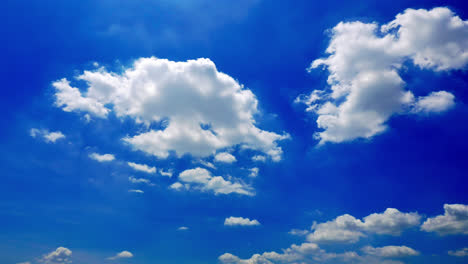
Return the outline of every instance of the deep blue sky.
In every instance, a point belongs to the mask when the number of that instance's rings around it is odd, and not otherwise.
[[[409,65],[401,76],[416,96],[430,91],[445,90],[455,94],[456,105],[447,112],[433,115],[395,115],[387,122],[389,129],[367,140],[362,139],[336,144],[328,143],[320,147],[312,134],[318,130],[313,114],[304,112],[304,106],[292,103],[297,96],[326,86],[327,72],[319,70],[308,73],[306,69],[314,59],[324,56],[329,40],[326,31],[342,21],[388,22],[405,9],[447,6],[464,20],[468,19],[468,7],[464,1],[249,1],[165,1],[110,1],[10,1],[6,0],[0,10],[2,60],[0,74],[2,86],[0,136],[0,263],[31,262],[60,246],[73,250],[73,264],[99,263],[123,250],[131,251],[135,257],[120,262],[140,264],[150,263],[175,264],[217,263],[217,258],[226,251],[243,258],[267,251],[279,251],[305,239],[287,234],[293,228],[308,229],[314,221],[325,222],[345,213],[360,218],[392,208],[429,217],[443,214],[443,204],[468,204],[467,185],[468,79],[467,71],[434,72]],[[65,112],[54,106],[54,90],[50,83],[65,77],[70,79],[98,63],[115,72],[131,65],[135,59],[152,56],[177,61],[201,58],[211,58],[218,70],[233,77],[256,95],[261,113],[256,124],[263,130],[290,133],[291,139],[280,141],[284,156],[280,162],[259,163],[259,176],[253,181],[256,196],[218,195],[207,192],[175,192],[167,188],[181,171],[197,167],[190,156],[162,160],[131,149],[120,142],[121,138],[138,130],[138,125],[130,119],[120,120],[115,116],[86,123],[80,114]],[[400,236],[370,236],[354,245],[323,245],[325,249],[333,251],[358,250],[363,246],[405,245],[420,251],[421,255],[410,259],[408,263],[466,263],[467,259],[448,256],[446,252],[468,246],[467,235],[440,236],[413,228]],[[153,176],[130,170],[126,161],[173,169],[173,178]],[[213,174],[234,176],[253,163],[236,148],[237,164],[221,166]],[[127,193],[129,175],[151,179],[157,186],[147,187],[144,194]],[[61,132],[67,137],[50,144],[29,135],[31,127]],[[223,221],[228,216],[241,216],[259,220],[262,226],[225,228]],[[90,152],[113,153],[117,159],[110,163],[99,163],[87,157]],[[188,231],[177,231],[180,226],[190,227]]]

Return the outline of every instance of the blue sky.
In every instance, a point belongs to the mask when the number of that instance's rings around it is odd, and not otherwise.
[[[468,114],[468,6],[462,1],[270,1],[256,0],[222,1],[85,0],[81,1],[7,1],[0,12],[3,59],[0,76],[2,80],[0,146],[0,253],[0,263],[91,264],[201,263],[244,264],[297,263],[464,263],[468,262],[467,127],[465,119]]]

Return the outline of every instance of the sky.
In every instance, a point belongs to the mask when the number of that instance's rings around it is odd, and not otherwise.
[[[0,75],[2,86],[0,101],[0,262],[18,264],[209,264],[403,264],[468,263],[467,123],[468,105],[468,5],[462,1],[380,1],[178,0],[123,0],[75,1],[6,1],[0,10],[2,59]]]

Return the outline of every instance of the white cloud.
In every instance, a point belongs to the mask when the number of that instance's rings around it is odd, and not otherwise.
[[[219,261],[224,264],[304,264],[308,263],[327,264],[345,263],[354,264],[404,264],[400,261],[389,259],[391,256],[397,257],[408,256],[409,251],[400,250],[399,254],[390,253],[385,257],[373,255],[368,255],[362,256],[353,251],[348,251],[340,253],[328,252],[320,248],[316,243],[303,243],[299,245],[293,244],[289,248],[285,249],[280,253],[274,251],[270,252],[265,252],[261,254],[255,254],[251,257],[247,259],[242,259],[230,253],[226,253],[218,257]]]
[[[73,262],[71,261],[72,251],[67,248],[63,247],[58,247],[56,250],[42,256],[43,257],[39,259],[39,262],[47,264],[67,264]]]
[[[184,185],[179,182],[176,182],[172,184],[172,186],[171,184],[169,188],[176,190],[180,190],[184,189]]]
[[[412,92],[405,89],[405,83],[398,74],[404,62],[409,60],[419,67],[438,71],[464,68],[468,61],[468,21],[463,21],[447,8],[436,8],[431,10],[417,9],[407,9],[388,24],[379,27],[377,23],[341,22],[331,30],[331,41],[326,51],[330,55],[326,58],[318,59],[311,64],[310,70],[322,66],[326,67],[329,73],[328,80],[331,91],[312,91],[309,96],[301,95],[294,102],[303,103],[307,105],[306,111],[314,112],[318,115],[317,124],[322,131],[315,134],[321,143],[349,141],[358,138],[369,138],[386,130],[386,122],[392,115],[415,112],[440,112],[453,105],[453,97],[448,93],[443,91],[419,98],[415,104]]]
[[[196,168],[194,169],[185,170],[179,174],[179,180],[180,180],[187,183],[199,183],[204,184],[208,183],[211,178],[212,178],[211,174],[208,170],[201,168]]]
[[[308,235],[307,238],[308,241],[319,243],[352,243],[357,242],[360,238],[365,236],[362,229],[363,222],[361,220],[357,219],[350,215],[346,214],[341,216],[340,216],[333,220],[323,223],[318,224],[314,223],[313,228],[312,226],[313,232]]]
[[[156,184],[153,184],[150,180],[142,178],[129,177],[128,179],[131,183],[135,184],[139,184],[141,183],[146,184],[150,186],[154,186]]]
[[[194,161],[194,163],[198,163],[206,167],[210,168],[214,170],[216,169],[216,167],[213,163],[199,159],[199,160]]]
[[[115,160],[115,156],[111,154],[105,154],[91,153],[89,156],[90,158],[95,160],[99,162],[109,162]]]
[[[218,258],[221,263],[226,264],[258,264],[289,263],[293,264],[302,263],[344,263],[348,261],[354,263],[372,263],[370,262],[358,262],[361,258],[356,252],[333,253],[329,253],[322,249],[317,244],[311,243],[304,243],[300,245],[293,244],[288,248],[282,250],[282,253],[272,252],[267,252],[260,254],[254,254],[250,259],[241,259],[238,257],[229,253],[225,253]],[[386,262],[379,262],[382,264]]]
[[[251,220],[248,218],[239,217],[235,217],[231,216],[231,217],[225,219],[224,224],[226,226],[258,226],[260,225],[259,221],[255,219]]]
[[[468,235],[468,205],[460,204],[444,204],[444,215],[440,215],[432,218],[428,218],[421,227],[421,230],[428,232],[435,232],[441,235],[460,234]]]
[[[133,256],[133,254],[131,252],[127,251],[123,251],[119,253],[112,257],[107,258],[110,260],[113,260],[125,258],[132,258]]]
[[[415,103],[414,107],[412,111],[416,113],[433,113],[433,112],[437,113],[442,112],[447,110],[455,105],[454,101],[455,97],[454,95],[448,92],[444,91],[440,91],[438,92],[433,92],[426,96],[419,97]]]
[[[127,164],[132,168],[135,170],[144,172],[149,173],[154,173],[156,172],[156,168],[155,167],[151,167],[145,164],[139,164],[132,162],[128,162]]]
[[[27,261],[25,262],[15,263],[18,264],[31,264],[31,262]]]
[[[203,168],[196,168],[183,171],[179,175],[179,180],[185,183],[189,186],[191,186],[202,191],[211,191],[217,194],[226,194],[237,193],[243,195],[247,195],[251,196],[254,195],[251,187],[239,181],[235,182],[229,181],[220,176],[212,176],[210,172]],[[183,189],[178,184],[174,189]]]
[[[136,193],[143,194],[144,192],[144,191],[137,189],[131,189],[127,191],[131,193]]]
[[[219,162],[228,163],[232,163],[237,161],[235,157],[231,154],[226,152],[222,152],[215,155],[215,161]]]
[[[54,132],[49,132],[48,130],[44,129],[39,129],[34,128],[30,129],[30,136],[34,138],[40,137],[41,138],[46,142],[49,143],[55,143],[57,140],[66,138],[65,137],[65,136],[62,132],[58,131]]]
[[[451,256],[460,257],[464,257],[468,256],[468,248],[463,248],[458,250],[452,251],[448,251],[448,254]]]
[[[363,227],[365,231],[378,234],[384,234],[396,236],[400,235],[403,231],[409,228],[419,225],[421,217],[418,213],[403,213],[396,209],[392,208],[387,208],[384,212],[379,214],[377,213],[372,214],[364,218]]]
[[[252,157],[252,160],[256,162],[264,162],[266,161],[266,157],[262,155],[256,155]]]
[[[250,177],[254,178],[258,176],[259,170],[259,168],[255,167],[248,170],[250,171],[249,177]]]
[[[288,234],[299,236],[307,236],[305,235],[309,234],[310,231],[308,230],[297,229],[293,229],[287,233],[290,233]]]
[[[315,223],[312,227],[313,232],[310,233],[307,237],[308,241],[318,243],[356,243],[361,237],[365,237],[366,233],[377,234],[383,234],[396,236],[402,234],[400,233],[407,229],[419,225],[421,216],[416,213],[403,213],[396,209],[388,208],[382,213],[375,213],[365,217],[361,220],[357,219],[349,214],[342,215],[331,221],[319,224]]]
[[[161,158],[166,158],[172,150],[178,157],[188,153],[196,157],[208,157],[218,150],[237,145],[263,152],[276,161],[281,160],[282,150],[276,142],[289,137],[259,129],[255,124],[255,116],[258,112],[258,101],[253,93],[244,87],[231,77],[218,71],[214,63],[208,59],[201,59],[177,62],[152,57],[137,59],[131,68],[126,69],[122,74],[108,72],[103,68],[87,71],[76,78],[85,81],[89,86],[82,93],[76,88],[72,87],[67,79],[63,79],[53,83],[56,90],[56,105],[66,111],[86,112],[95,116],[105,118],[111,111],[118,117],[131,117],[137,122],[148,124],[155,121],[168,120],[168,126],[161,130],[150,130],[122,139],[134,148]]]
[[[419,252],[413,249],[406,246],[393,246],[377,247],[367,246],[362,249],[362,250],[365,254],[375,256],[387,258],[398,258],[402,257],[415,256],[419,255]]]
[[[79,89],[71,86],[69,81],[64,78],[53,83],[52,84],[56,90],[55,94],[56,98],[55,105],[63,110],[67,112],[77,111],[82,112],[87,112],[94,115],[98,117],[105,118],[110,110],[105,107],[103,103],[93,98],[89,97],[83,97]]]
[[[182,226],[177,229],[180,231],[185,231],[189,229],[189,228],[185,226]]]
[[[172,170],[165,171],[161,169],[160,168],[159,172],[162,176],[171,177],[172,177],[173,173]]]

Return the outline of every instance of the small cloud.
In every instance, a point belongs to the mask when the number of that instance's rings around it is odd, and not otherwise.
[[[266,162],[266,157],[262,155],[257,155],[252,157],[252,161],[259,162]]]
[[[455,97],[454,95],[448,92],[444,91],[440,91],[436,92],[433,92],[426,96],[420,96],[416,102],[412,111],[414,113],[438,113],[443,112],[447,110],[455,105],[454,101]]]
[[[129,177],[128,179],[131,183],[135,184],[139,184],[141,183],[146,184],[150,186],[154,186],[155,184],[150,181],[150,180],[142,178]]]
[[[221,152],[223,153],[219,153],[214,157],[215,161],[219,162],[228,163],[232,163],[237,161],[235,157],[231,154],[226,152]]]
[[[111,154],[105,154],[91,153],[89,156],[90,158],[95,160],[99,162],[109,162],[114,160],[115,158],[115,156]]]
[[[159,172],[162,176],[171,177],[172,177],[173,173],[171,170],[165,171],[161,169],[160,168]]]
[[[310,231],[306,230],[296,229],[292,229],[292,230],[288,232],[289,234],[299,236],[305,236],[310,233],[308,232]]]
[[[260,224],[258,220],[250,220],[249,218],[237,217],[232,217],[232,216],[230,217],[225,219],[224,224],[226,226],[259,226]]]
[[[172,184],[172,186],[171,184],[169,188],[176,190],[178,190],[178,191],[183,189],[184,187],[184,185],[179,182],[176,182]]]
[[[132,258],[133,256],[133,254],[131,252],[127,251],[123,251],[119,253],[112,257],[107,258],[110,260],[113,260],[125,258]]]
[[[448,251],[448,255],[458,257],[464,257],[468,256],[468,248],[463,248],[458,250],[452,251]]]
[[[250,171],[249,177],[250,177],[254,178],[258,176],[259,170],[259,168],[255,167],[248,170]]]
[[[144,172],[149,173],[154,173],[156,172],[156,168],[155,167],[151,167],[145,164],[139,164],[132,162],[128,162],[127,164],[132,168],[135,170]]]
[[[138,193],[143,194],[144,192],[144,191],[137,189],[131,189],[129,190],[128,191],[128,192],[133,193]]]
[[[210,162],[205,161],[200,159],[201,160],[196,161],[200,164],[206,167],[210,168],[214,170],[216,169],[216,166]]]
[[[185,231],[189,229],[189,228],[185,226],[182,226],[177,229],[177,230],[181,231]]]
[[[48,130],[44,129],[39,129],[33,128],[31,129],[30,130],[30,136],[34,138],[41,138],[47,143],[55,143],[57,140],[66,138],[65,137],[65,136],[62,132],[58,131],[54,132],[49,132]]]
[[[241,181],[237,179],[232,179],[226,180],[220,176],[212,176],[210,172],[203,168],[197,168],[193,169],[189,169],[184,171],[179,174],[179,180],[187,185],[199,190],[204,191],[213,191],[216,195],[221,194],[230,194],[235,193],[243,195],[253,196],[252,188]]]

